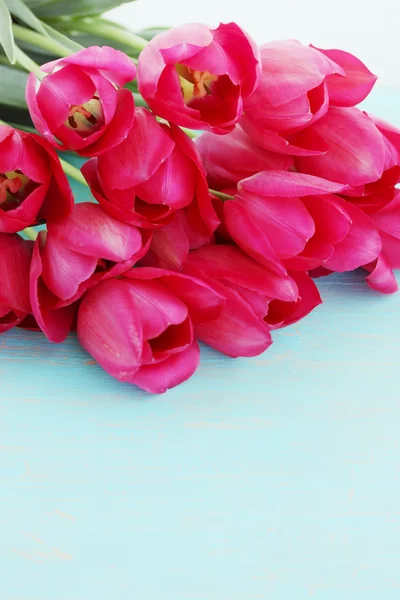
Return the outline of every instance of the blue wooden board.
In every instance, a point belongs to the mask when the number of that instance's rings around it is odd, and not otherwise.
[[[399,382],[400,346],[400,295],[384,297],[368,289],[360,272],[318,280],[325,303],[299,324],[274,334],[274,346],[259,358],[232,360],[203,347],[201,367],[190,381],[162,396],[151,396],[111,379],[79,348],[73,335],[63,346],[50,345],[41,335],[14,330],[0,338],[0,600],[397,600],[400,596],[399,544],[400,536],[400,401]],[[369,104],[375,112],[396,122],[400,93],[378,89]]]

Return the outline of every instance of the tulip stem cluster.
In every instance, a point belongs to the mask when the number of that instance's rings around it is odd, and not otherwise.
[[[74,22],[74,30],[95,35],[97,34],[110,41],[120,43],[125,46],[131,48],[136,52],[140,52],[147,45],[148,41],[144,38],[105,20],[87,18],[85,19],[80,19]]]
[[[72,53],[61,44],[49,36],[45,36],[28,28],[15,24],[12,27],[15,39],[31,44],[33,46],[49,52],[57,56],[65,57]]]

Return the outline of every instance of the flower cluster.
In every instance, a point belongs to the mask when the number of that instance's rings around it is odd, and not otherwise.
[[[75,329],[81,344],[110,375],[158,394],[192,376],[199,363],[199,340],[232,357],[259,355],[271,345],[271,331],[291,324],[308,315],[321,301],[314,279],[328,274],[364,268],[368,286],[386,294],[398,290],[392,269],[400,267],[400,192],[395,188],[400,176],[400,131],[355,107],[370,93],[376,78],[358,58],[340,50],[323,50],[291,40],[267,43],[259,48],[239,26],[230,22],[213,30],[197,23],[168,30],[154,37],[139,55],[138,67],[123,53],[108,47],[92,47],[42,66],[43,79],[30,75],[25,98],[39,136],[0,125],[0,333],[15,326],[42,330],[50,341],[60,343]],[[81,170],[94,198],[76,205],[55,149],[74,152],[87,159]],[[134,95],[124,86],[137,78],[138,89],[147,106],[135,106]],[[33,243],[17,233],[26,228],[46,224]],[[193,141],[184,128],[204,131]]]

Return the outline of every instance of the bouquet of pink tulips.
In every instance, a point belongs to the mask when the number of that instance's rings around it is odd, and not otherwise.
[[[400,267],[400,193],[396,188],[400,175],[400,131],[355,107],[371,92],[376,78],[358,58],[342,50],[323,50],[291,40],[266,43],[260,47],[235,23],[221,24],[215,29],[196,23],[140,36],[97,17],[83,19],[84,8],[70,19],[59,18],[68,7],[64,0],[53,3],[0,0],[0,40],[5,51],[0,62],[0,213],[0,333],[17,326],[42,331],[51,342],[61,343],[74,330],[81,344],[111,376],[158,394],[190,378],[200,361],[199,341],[231,357],[255,357],[272,344],[271,332],[300,320],[322,302],[314,279],[334,273],[364,268],[367,285],[381,293],[394,293],[398,287],[392,269]],[[87,185],[87,201],[75,204],[67,175]],[[59,156],[58,151],[81,156],[81,171]],[[109,8],[112,2],[87,1],[88,10]]]

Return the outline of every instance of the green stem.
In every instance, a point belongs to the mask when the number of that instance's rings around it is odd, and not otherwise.
[[[27,227],[20,233],[22,233],[30,240],[31,240],[35,241],[37,237],[39,232],[35,230],[35,229],[31,227]]]
[[[233,200],[234,198],[234,196],[227,194],[211,189],[209,189],[210,193],[215,196],[224,201],[229,200]]]
[[[135,106],[140,107],[148,108],[148,104],[146,102],[140,94],[135,92],[132,92],[135,102]]]
[[[140,52],[147,45],[148,41],[145,39],[125,29],[106,21],[86,18],[87,19],[80,19],[72,24],[73,30],[85,33],[93,34],[97,34],[111,41],[118,42],[135,50]]]
[[[72,165],[66,161],[60,158],[60,161],[63,169],[66,175],[71,178],[83,185],[88,186],[88,185],[80,170]]]
[[[44,36],[30,29],[14,24],[12,28],[15,39],[24,42],[26,42],[36,47],[55,55],[55,56],[66,57],[70,55],[71,51],[67,49],[61,44],[50,37]]]
[[[20,64],[23,68],[29,72],[33,72],[39,80],[42,80],[46,74],[40,70],[39,65],[35,62],[17,46],[15,46],[15,50],[16,62]]]

